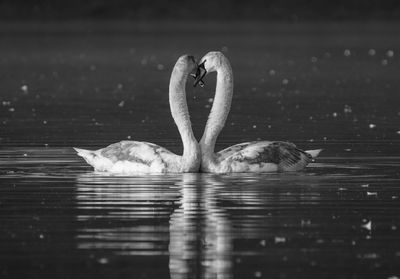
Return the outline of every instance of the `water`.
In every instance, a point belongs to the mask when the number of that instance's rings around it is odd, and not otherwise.
[[[1,36],[0,179],[0,278],[396,278],[400,276],[400,239],[399,134],[400,126],[398,82],[400,40],[397,36],[400,26],[386,24],[220,25],[141,25],[137,27],[129,24],[97,25],[75,23],[62,25],[1,25]],[[95,174],[73,151],[71,147],[98,148],[126,138],[155,142],[177,153],[182,151],[178,134],[170,116],[166,91],[171,67],[180,54],[190,52],[200,57],[210,49],[222,49],[232,62],[235,75],[235,94],[232,110],[218,144],[219,149],[235,143],[257,139],[288,140],[305,149],[325,148],[320,158],[303,172],[288,174],[243,174],[225,175],[195,174],[122,177]],[[196,136],[200,137],[208,111],[215,79],[208,76],[205,89],[188,87],[189,104]]]

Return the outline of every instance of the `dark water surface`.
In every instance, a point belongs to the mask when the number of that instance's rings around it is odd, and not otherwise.
[[[234,24],[230,25],[208,24],[204,26],[184,24],[69,24],[28,25],[4,24],[0,26],[0,239],[0,278],[392,278],[400,278],[400,63],[400,25],[376,23],[362,24]],[[235,76],[235,94],[231,113],[218,143],[218,148],[254,139],[288,140],[305,149],[325,148],[320,158],[303,172],[287,174],[244,174],[226,175],[194,174],[123,177],[95,174],[72,150],[73,146],[95,149],[123,139],[146,140],[162,145],[177,153],[182,151],[178,133],[169,112],[167,91],[170,72],[177,57],[186,52],[200,57],[210,50],[223,50],[231,61]],[[215,78],[207,76],[205,89],[188,87],[188,100],[196,136],[200,138],[209,109]]]

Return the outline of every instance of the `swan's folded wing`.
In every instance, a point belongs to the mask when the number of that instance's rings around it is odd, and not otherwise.
[[[222,161],[231,156],[238,153],[249,145],[253,143],[251,142],[244,142],[246,143],[242,143],[231,146],[216,153],[218,160]]]
[[[297,148],[294,144],[285,142],[275,142],[261,141],[259,142],[254,142],[249,144],[243,149],[231,155],[231,160],[238,162],[245,162],[250,165],[260,165],[268,163],[269,164],[275,164],[278,166],[278,170],[283,171],[289,171],[303,169],[312,159],[311,155]]]
[[[177,156],[168,150],[162,147],[152,143],[136,141],[122,141],[117,143],[109,145],[108,147],[99,150],[102,156],[111,160],[114,164],[118,162],[125,162],[136,163],[145,166],[151,167],[155,164],[162,168],[167,168],[171,161],[175,160]]]

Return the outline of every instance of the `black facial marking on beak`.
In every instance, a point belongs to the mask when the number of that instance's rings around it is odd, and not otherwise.
[[[197,69],[195,74],[191,74],[191,75],[195,80],[193,86],[196,87],[198,83],[201,87],[204,87],[204,81],[202,80],[207,73],[206,69],[204,63],[205,65],[206,59],[205,61],[197,66]]]

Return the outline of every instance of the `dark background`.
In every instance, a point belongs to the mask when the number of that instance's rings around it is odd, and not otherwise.
[[[0,0],[0,20],[85,20],[89,19],[144,20],[261,20],[281,20],[285,21],[320,20],[398,20],[400,16],[400,1],[396,0],[337,0],[333,1],[313,0],[254,0],[250,1],[208,0],[151,0],[93,0],[89,1],[75,0],[32,0],[28,1],[22,0]]]

